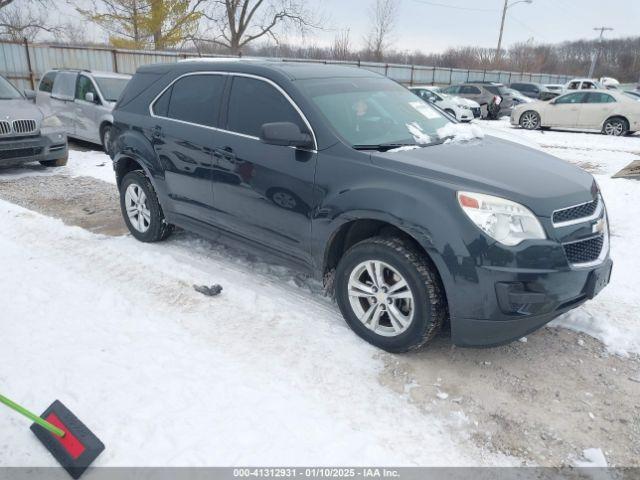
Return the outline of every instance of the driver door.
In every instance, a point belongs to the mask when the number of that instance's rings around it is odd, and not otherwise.
[[[82,139],[95,142],[100,142],[99,134],[97,126],[98,109],[96,108],[100,103],[100,101],[97,90],[91,79],[85,75],[80,74],[77,79],[74,104],[75,103],[76,122],[75,123],[76,127],[75,134]],[[93,101],[86,100],[88,94],[92,94]]]
[[[580,113],[588,94],[585,92],[575,92],[559,97],[545,109],[545,119],[543,119],[543,124],[549,126],[572,128],[578,127],[579,123]]]

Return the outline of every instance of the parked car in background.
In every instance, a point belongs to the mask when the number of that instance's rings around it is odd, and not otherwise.
[[[520,82],[510,83],[510,88],[518,91],[522,94],[530,98],[540,100],[548,100],[554,98],[560,94],[560,92],[554,92],[549,89],[545,86],[541,84],[535,83]]]
[[[61,166],[66,165],[68,157],[67,138],[60,121],[55,115],[49,114],[45,116],[39,108],[25,98],[8,80],[0,75],[0,166],[7,166],[33,162],[38,162],[47,167]]]
[[[599,83],[607,89],[611,89],[615,90],[620,88],[620,83],[617,79],[610,77],[601,77],[599,81]]]
[[[495,96],[502,96],[499,115],[509,115],[513,107],[513,96],[503,84],[491,82],[469,82],[463,84],[455,85],[442,89],[442,93],[450,95],[458,96],[472,100],[476,102],[481,106],[483,118],[487,116],[487,107],[492,101]]]
[[[635,99],[639,101],[640,101],[640,91],[638,90],[626,90],[624,93],[631,96]]]
[[[113,125],[112,111],[118,99],[131,77],[127,75],[87,70],[58,69],[47,72],[40,81],[36,95],[36,104],[47,111],[51,111],[59,117],[68,136],[101,145],[107,153],[111,152]]]
[[[519,91],[511,88],[507,88],[507,91],[512,95],[513,99],[513,103],[514,107],[520,104],[525,103],[530,103],[534,101],[535,100],[531,98],[527,96],[526,96]]]
[[[584,78],[576,78],[566,83],[564,87],[563,92],[575,90],[602,90],[607,89],[602,85],[598,81],[594,79]]]
[[[605,205],[592,174],[543,152],[488,135],[463,142],[451,119],[395,82],[374,72],[345,66],[255,61],[190,62],[142,66],[126,89],[114,112],[116,133],[114,165],[124,221],[135,238],[146,243],[164,240],[176,225],[208,236],[232,238],[234,245],[250,244],[325,281],[350,328],[365,340],[389,352],[411,351],[431,341],[448,318],[454,344],[491,346],[520,338],[598,294],[608,283],[612,265]],[[266,192],[288,190],[276,199]],[[215,172],[228,168],[232,180]]]
[[[557,94],[556,96],[564,92],[564,85],[562,84],[545,84],[544,87],[548,89],[550,91]]]
[[[459,121],[464,122],[469,122],[475,118],[480,117],[481,113],[479,104],[470,100],[439,93],[435,92],[436,87],[426,86],[410,86],[409,90],[424,100],[437,106],[454,117]]]
[[[598,130],[604,134],[618,136],[626,134],[632,134],[640,129],[640,103],[624,93],[611,90],[590,90],[567,93],[547,102],[538,101],[530,104],[521,105],[515,108],[511,116],[511,124],[530,130],[541,128],[567,128],[587,130]]]

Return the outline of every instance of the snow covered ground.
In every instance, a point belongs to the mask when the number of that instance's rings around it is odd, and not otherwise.
[[[65,402],[108,445],[97,466],[354,464],[371,465],[483,465],[512,464],[518,461],[479,448],[468,439],[467,419],[462,408],[456,415],[440,416],[420,410],[405,397],[381,386],[378,376],[384,364],[380,353],[349,332],[333,303],[319,295],[320,288],[285,269],[235,254],[230,248],[182,234],[163,244],[141,244],[128,237],[103,237],[0,200],[0,251],[2,306],[1,312],[0,391],[39,412],[56,398]],[[595,300],[556,321],[555,325],[589,333],[618,354],[640,353],[640,298],[636,287],[640,278],[640,182],[609,177],[631,161],[640,159],[640,138],[610,138],[593,134],[512,130],[503,120],[479,125],[542,149],[594,172],[608,205],[612,231],[612,253],[615,263],[612,284]],[[0,465],[54,465],[53,459],[34,440],[25,419],[1,411],[0,431],[13,441],[0,443]],[[60,170],[14,169],[0,173],[3,179],[32,175],[91,176],[114,183],[110,161],[103,153],[72,151],[69,165]],[[210,299],[193,291],[192,284],[223,284],[224,294]]]

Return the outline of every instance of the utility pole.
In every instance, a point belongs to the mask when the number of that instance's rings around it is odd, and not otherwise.
[[[592,56],[592,60],[588,75],[588,78],[593,78],[594,73],[595,71],[596,63],[600,53],[603,40],[603,36],[605,31],[612,31],[615,29],[608,27],[603,27],[597,27],[592,29],[596,31],[600,31],[599,44],[596,50]]]
[[[533,3],[533,0],[519,0],[509,3],[509,0],[505,0],[502,14],[500,30],[498,43],[494,61],[497,67],[498,62],[500,58],[501,52],[502,42],[505,23],[507,11],[508,9],[516,4],[521,3],[525,3],[529,4]]]

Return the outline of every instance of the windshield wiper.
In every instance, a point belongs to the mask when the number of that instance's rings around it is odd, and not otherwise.
[[[384,152],[392,149],[410,146],[415,146],[419,147],[420,145],[413,143],[381,143],[383,144],[361,145],[354,145],[353,148],[357,150],[375,150]]]

